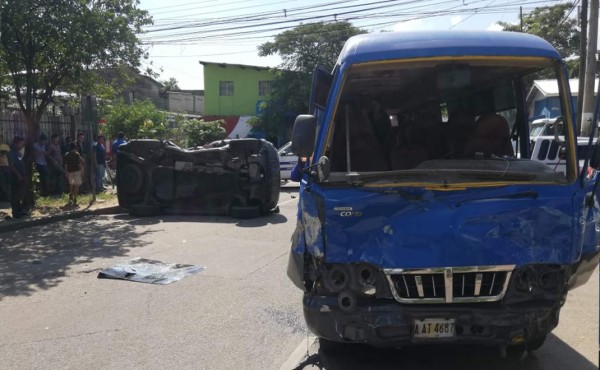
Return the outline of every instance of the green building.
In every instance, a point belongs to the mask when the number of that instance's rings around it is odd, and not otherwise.
[[[270,68],[236,64],[214,63],[200,61],[204,68],[204,93],[205,105],[204,114],[210,116],[252,116],[259,115],[260,103],[266,101],[271,89],[272,82],[274,75]]]

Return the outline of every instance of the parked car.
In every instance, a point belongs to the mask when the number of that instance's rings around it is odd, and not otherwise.
[[[553,171],[558,172],[566,173],[567,161],[566,150],[565,146],[567,142],[565,141],[564,136],[559,136],[558,139],[554,136],[546,136],[539,135],[535,139],[532,150],[531,160],[542,162],[550,167]],[[577,156],[579,164],[579,168],[583,168],[584,164],[585,158],[589,156],[589,137],[577,137]],[[595,137],[593,143],[594,146],[597,140]]]
[[[554,136],[555,134],[560,135],[564,135],[564,125],[559,121],[558,132],[555,132],[555,124],[558,118],[544,118],[542,119],[537,119],[532,122],[530,128],[530,132],[529,136],[532,141],[536,140],[538,136]]]
[[[290,180],[291,176],[291,170],[294,168],[298,161],[298,157],[291,152],[291,142],[289,142],[283,146],[278,150],[279,162],[280,166],[281,180],[284,181]]]
[[[249,218],[277,211],[280,182],[279,162],[276,150],[268,141],[255,139],[228,140],[209,148],[183,149],[169,141],[151,140],[134,140],[120,147],[117,160],[117,190],[119,205],[130,210],[131,214],[143,216],[155,215],[160,213],[201,214],[226,214],[238,218]]]

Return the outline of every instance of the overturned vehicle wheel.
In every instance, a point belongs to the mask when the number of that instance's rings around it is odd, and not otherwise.
[[[134,140],[127,144],[120,146],[117,158],[117,192],[120,206],[128,209],[131,214],[137,216],[155,216],[161,213],[180,214],[229,215],[236,218],[252,218],[277,211],[280,183],[279,159],[275,148],[268,141],[256,139],[222,140],[219,145],[195,149],[183,149],[168,141],[152,140]]]

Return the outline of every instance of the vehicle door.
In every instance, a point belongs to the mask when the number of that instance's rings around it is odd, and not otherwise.
[[[581,211],[577,213],[578,219],[579,241],[573,250],[571,274],[569,281],[569,289],[573,289],[582,285],[588,281],[599,262],[600,250],[600,203],[599,199],[600,191],[600,178],[598,170],[600,166],[600,148],[597,141],[593,146],[597,131],[597,124],[599,116],[600,95],[596,102],[596,107],[588,144],[578,151],[578,160],[585,158],[580,174],[581,196],[576,196],[576,205],[580,204]]]
[[[297,226],[292,238],[292,247],[288,267],[288,275],[295,285],[304,290],[306,289],[305,262],[313,258],[322,258],[324,254],[323,242],[324,234],[324,204],[325,200],[318,186],[309,175],[305,175],[300,184],[297,220]],[[333,75],[318,65],[313,74],[309,108],[310,114],[315,117],[316,126],[314,131],[315,135],[320,135],[319,128],[323,126],[323,122],[333,80]],[[298,119],[294,125],[303,124]]]

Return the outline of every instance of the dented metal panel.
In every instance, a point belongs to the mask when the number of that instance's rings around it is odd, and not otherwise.
[[[441,192],[413,189],[405,190],[419,195],[418,199],[409,199],[404,195],[354,188],[342,189],[320,188],[327,200],[326,214],[327,224],[326,230],[327,252],[325,258],[328,263],[346,263],[361,261],[373,263],[383,268],[406,268],[546,263],[566,264],[571,262],[573,258],[571,247],[573,239],[573,189],[566,186],[553,186],[535,187],[537,197],[514,199],[505,197],[511,194],[532,191],[532,186],[511,186],[494,189],[471,189],[453,192]],[[310,221],[313,228],[311,238],[307,238],[308,253],[322,254],[322,245],[310,241],[317,241],[314,232],[321,231],[314,216],[302,214],[304,219]],[[318,192],[313,185],[312,192]]]

